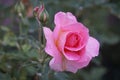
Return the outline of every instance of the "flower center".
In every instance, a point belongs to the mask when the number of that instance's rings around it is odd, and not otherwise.
[[[77,47],[79,45],[80,39],[79,35],[76,33],[71,33],[67,35],[65,46],[68,47]]]

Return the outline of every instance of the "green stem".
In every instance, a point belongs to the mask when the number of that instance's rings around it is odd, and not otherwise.
[[[38,31],[38,37],[40,45],[39,52],[41,57],[42,57],[41,53],[42,49],[42,25],[38,19],[37,17],[36,19],[37,21],[39,26]]]

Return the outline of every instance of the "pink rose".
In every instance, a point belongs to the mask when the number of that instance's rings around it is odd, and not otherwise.
[[[71,15],[73,14],[69,12],[66,13],[62,12],[58,12],[55,16],[55,21],[54,19],[55,25],[55,27],[53,32],[48,28],[44,27],[43,29],[44,31],[45,37],[47,41],[45,49],[46,53],[53,57],[51,61],[50,62],[50,66],[53,70],[58,71],[69,71],[75,73],[77,72],[77,70],[82,68],[88,65],[92,57],[98,56],[99,50],[99,42],[94,38],[89,35],[89,30],[81,23],[76,20],[75,16]]]

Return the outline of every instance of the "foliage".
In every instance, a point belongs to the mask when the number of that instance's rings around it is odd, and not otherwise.
[[[93,60],[89,65],[89,66],[81,70],[80,70],[75,74],[67,72],[55,72],[50,69],[48,64],[49,60],[48,55],[46,55],[43,48],[42,49],[43,51],[41,55],[39,51],[40,45],[38,38],[38,27],[39,29],[37,22],[33,16],[32,13],[34,7],[40,4],[39,0],[22,0],[22,2],[20,5],[20,1],[14,0],[1,0],[0,3],[0,80],[52,80],[103,80],[103,76],[106,72],[107,68],[103,66],[102,61],[102,51],[100,51],[100,56]],[[89,29],[90,30],[90,34],[95,37],[100,41],[101,45],[103,48],[105,44],[112,45],[117,44],[120,40],[120,31],[119,33],[120,27],[120,20],[120,1],[118,0],[41,0],[44,2],[46,9],[50,15],[49,22],[44,25],[52,28],[54,27],[53,20],[54,14],[59,11],[71,12],[76,15],[79,21],[84,23]],[[44,59],[43,61],[44,57],[48,57],[45,60]],[[44,62],[45,64],[42,63]]]

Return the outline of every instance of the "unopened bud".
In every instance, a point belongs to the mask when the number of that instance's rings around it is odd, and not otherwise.
[[[46,23],[48,21],[49,17],[48,13],[44,8],[44,10],[40,15],[39,13],[39,17],[38,15],[39,19],[42,23]]]
[[[15,6],[15,10],[19,13],[23,12],[25,8],[22,2],[18,2]]]
[[[42,23],[46,23],[48,21],[49,17],[48,13],[45,8],[43,3],[40,7],[35,7],[33,11],[34,16]]]
[[[38,14],[39,7],[35,7],[33,11],[33,14],[36,18]]]

